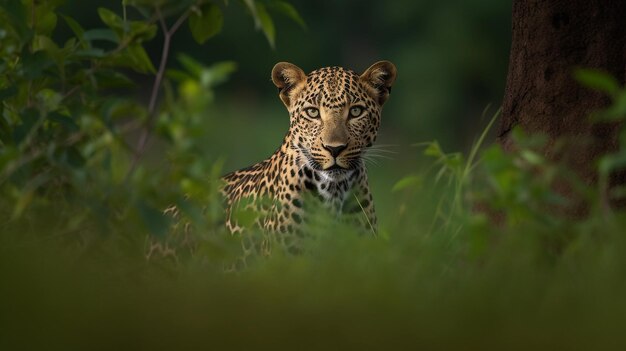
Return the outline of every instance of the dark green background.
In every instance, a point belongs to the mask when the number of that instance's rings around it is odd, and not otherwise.
[[[239,2],[230,0],[224,8],[224,26],[221,33],[201,46],[194,42],[186,25],[174,36],[169,66],[177,68],[176,54],[185,52],[207,65],[221,60],[231,60],[237,63],[238,69],[228,82],[217,89],[215,102],[206,113],[220,129],[220,133],[212,133],[206,144],[207,152],[225,160],[224,172],[241,168],[264,159],[278,147],[288,127],[288,116],[269,77],[275,62],[290,61],[308,72],[323,66],[339,65],[360,72],[376,61],[386,59],[395,63],[398,69],[398,77],[390,99],[385,106],[382,125],[377,143],[393,153],[370,164],[370,179],[383,226],[395,209],[384,204],[393,203],[391,188],[397,180],[415,171],[422,151],[412,144],[438,139],[445,151],[467,150],[485,126],[501,102],[506,75],[510,42],[510,2],[499,0],[396,1],[352,0],[348,1],[291,1],[308,25],[306,29],[280,14],[273,14],[276,26],[276,48],[272,50],[261,31],[255,31],[254,22]],[[75,1],[67,3],[61,10],[77,19],[86,28],[102,27],[96,8],[103,6],[121,13],[121,1]],[[159,63],[162,39],[158,36],[146,45],[155,66]],[[135,90],[147,102],[153,77],[138,76],[134,78],[144,88]],[[55,34],[60,37],[71,34],[65,25],[60,25]],[[493,106],[485,118],[481,118],[482,111],[489,105]],[[163,152],[153,145],[150,150],[158,156]],[[129,16],[138,16],[130,9]]]
[[[377,60],[386,59],[396,63],[399,73],[392,97],[385,109],[381,138],[385,144],[404,145],[415,142],[437,139],[445,146],[454,149],[467,147],[486,122],[479,119],[482,111],[489,103],[497,107],[501,100],[506,74],[510,41],[510,1],[495,0],[397,1],[350,0],[346,1],[291,1],[307,23],[307,30],[279,14],[274,15],[277,30],[276,49],[271,49],[260,31],[254,31],[254,23],[237,1],[231,1],[225,8],[224,31],[201,46],[195,44],[186,27],[173,38],[172,53],[186,52],[206,64],[222,60],[234,60],[239,67],[229,83],[219,89],[215,106],[226,125],[234,120],[247,126],[253,131],[247,140],[240,140],[248,145],[249,156],[258,153],[259,157],[272,151],[286,130],[288,117],[276,95],[276,91],[269,78],[273,65],[280,61],[288,61],[296,64],[308,72],[320,67],[338,65],[360,72]],[[69,1],[62,10],[80,21],[85,28],[102,27],[95,8],[102,6],[121,12],[121,3],[116,1],[75,1]],[[154,63],[158,64],[161,42],[158,37],[147,45]],[[169,62],[173,67],[177,64],[175,58]],[[60,25],[57,34],[67,29]]]

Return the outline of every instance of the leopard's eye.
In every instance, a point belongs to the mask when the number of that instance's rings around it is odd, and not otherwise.
[[[352,108],[351,106],[349,113],[351,118],[352,117],[360,117],[363,112],[363,108],[360,106],[354,106]]]
[[[305,111],[308,117],[316,119],[317,118],[319,118],[319,111],[317,108],[309,107],[310,108],[306,108]]]

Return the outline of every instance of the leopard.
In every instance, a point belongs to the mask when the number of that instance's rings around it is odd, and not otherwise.
[[[382,107],[388,99],[397,76],[396,66],[389,61],[378,61],[365,70],[362,74],[337,66],[319,68],[307,74],[293,63],[278,62],[272,69],[271,80],[278,90],[279,97],[289,113],[289,128],[277,150],[268,158],[246,168],[229,173],[222,177],[222,193],[225,199],[226,225],[232,234],[244,232],[247,228],[238,221],[235,214],[242,207],[257,214],[254,226],[266,233],[274,233],[273,238],[289,249],[298,250],[292,238],[303,236],[303,226],[307,223],[307,203],[318,202],[335,218],[345,214],[355,214],[359,223],[370,233],[377,233],[377,219],[363,155],[375,143],[381,122]]]

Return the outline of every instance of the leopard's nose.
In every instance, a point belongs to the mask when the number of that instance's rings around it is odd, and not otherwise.
[[[324,150],[325,149],[335,158],[344,150],[348,147],[347,146],[346,144],[342,144],[342,145],[333,146],[327,145],[323,145]]]

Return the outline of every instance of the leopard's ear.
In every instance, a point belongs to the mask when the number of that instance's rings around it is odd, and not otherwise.
[[[386,102],[391,91],[391,88],[396,78],[397,72],[395,65],[388,61],[379,61],[370,66],[360,77],[360,79],[372,97],[376,99],[379,104],[382,105]]]
[[[291,103],[300,91],[305,86],[306,80],[306,74],[296,65],[286,62],[279,62],[272,68],[272,80],[278,89],[280,98],[288,109],[290,107]]]

